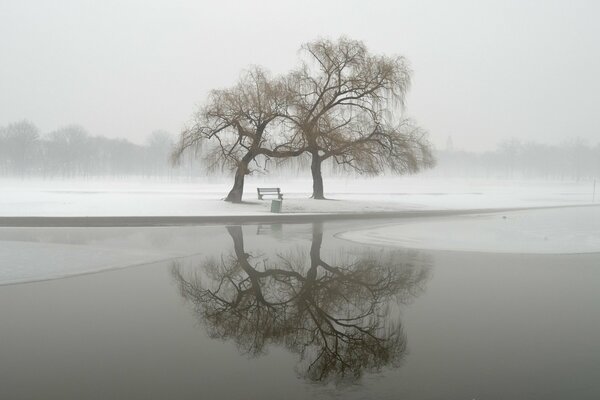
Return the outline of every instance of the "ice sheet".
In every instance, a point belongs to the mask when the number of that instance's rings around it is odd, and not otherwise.
[[[51,279],[124,267],[157,261],[161,258],[161,254],[145,251],[130,251],[119,249],[91,246],[73,245],[53,243],[39,243],[16,241],[0,241],[0,285],[7,284]]]
[[[369,244],[421,249],[532,254],[567,254],[600,252],[600,206],[550,209],[439,218],[410,219],[405,222],[340,233],[341,238],[352,241]]]

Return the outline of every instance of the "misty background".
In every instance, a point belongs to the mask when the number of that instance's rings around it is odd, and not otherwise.
[[[108,138],[103,136],[91,136],[85,128],[77,125],[71,125],[49,132],[43,132],[30,121],[19,121],[0,128],[0,176],[56,178],[123,178],[127,177],[160,178],[171,180],[193,179],[207,176],[218,177],[229,175],[230,171],[210,168],[204,157],[212,143],[208,143],[192,152],[185,153],[181,163],[175,167],[170,163],[170,155],[177,136],[161,130],[150,133],[142,144],[137,144],[125,139]],[[573,180],[590,179],[600,176],[600,144],[593,145],[581,138],[569,139],[557,145],[542,144],[535,142],[523,142],[515,138],[503,141],[493,150],[482,152],[458,150],[454,148],[452,137],[448,137],[444,148],[434,150],[438,165],[432,170],[421,173],[428,176],[445,177],[475,177],[479,178]],[[280,165],[271,165],[268,174],[301,177],[310,177],[310,158],[307,153],[302,156],[290,158]],[[329,176],[352,174],[357,172],[341,169],[332,158],[324,166],[324,172]]]
[[[283,2],[203,1],[16,1],[0,3],[0,174],[6,176],[81,177],[104,176],[194,177],[206,175],[201,160],[192,155],[175,170],[167,163],[172,142],[211,89],[230,86],[247,66],[259,64],[278,74],[295,66],[299,44],[317,37],[337,37],[342,35],[361,40],[375,53],[406,55],[413,71],[413,83],[408,95],[406,112],[428,130],[438,158],[438,166],[425,174],[513,178],[579,179],[600,176],[600,114],[595,111],[600,103],[600,51],[599,3],[583,0],[568,2],[523,1],[325,1]],[[300,157],[276,172],[298,171],[305,161]],[[337,173],[334,164],[327,172]]]

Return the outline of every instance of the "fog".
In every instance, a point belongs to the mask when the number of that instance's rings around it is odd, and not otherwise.
[[[499,144],[515,138],[523,143],[532,142],[557,146],[579,137],[593,146],[600,142],[600,115],[595,111],[600,101],[600,51],[599,3],[592,1],[553,2],[545,1],[391,1],[215,2],[181,1],[8,1],[0,3],[0,127],[25,119],[33,122],[45,133],[73,124],[84,126],[90,135],[126,139],[141,146],[156,129],[178,134],[210,90],[231,85],[245,67],[258,64],[276,73],[284,73],[296,65],[299,45],[322,36],[334,38],[344,35],[363,41],[375,53],[404,55],[410,63],[414,78],[408,95],[406,112],[430,132],[431,142],[441,151],[451,136],[455,150],[494,151]]]
[[[159,179],[173,182],[209,178],[225,178],[228,183],[232,172],[226,168],[212,168],[207,158],[214,143],[207,143],[203,147],[188,151],[177,165],[173,165],[170,156],[177,138],[168,132],[159,130],[151,133],[139,144],[126,140],[91,135],[84,127],[73,125],[60,128],[50,132],[43,132],[33,123],[26,121],[19,121],[0,128],[0,177],[59,179],[71,178],[84,179],[112,178]],[[434,167],[419,173],[422,178],[439,177],[465,177],[488,178],[510,181],[516,179],[539,179],[553,181],[570,181],[591,180],[600,177],[600,143],[593,144],[580,138],[566,140],[554,146],[535,142],[524,142],[514,138],[500,142],[495,148],[485,152],[459,150],[454,147],[451,136],[444,147],[433,151],[437,162]],[[257,172],[276,177],[310,178],[310,158],[305,154],[277,164],[273,162]],[[323,165],[325,176],[349,179],[357,175],[356,171],[338,164],[333,159]],[[392,173],[384,170],[384,175]]]
[[[0,399],[315,399],[599,399],[600,333],[600,112],[600,2],[535,0],[382,0],[226,1],[178,0],[0,0],[0,357]]]

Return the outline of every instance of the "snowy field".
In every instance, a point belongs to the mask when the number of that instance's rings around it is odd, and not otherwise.
[[[348,213],[411,210],[481,209],[490,208],[527,207],[588,204],[592,202],[592,182],[497,181],[408,177],[393,178],[355,179],[325,179],[326,196],[332,201],[313,201],[309,199],[312,181],[275,178],[268,180],[252,178],[247,179],[244,204],[231,204],[220,200],[228,193],[231,182],[170,183],[145,181],[110,181],[0,180],[0,216],[151,216],[258,215],[270,213],[270,200],[257,201],[256,187],[280,187],[284,194],[283,213]]]

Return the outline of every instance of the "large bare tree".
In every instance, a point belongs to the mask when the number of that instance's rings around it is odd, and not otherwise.
[[[363,42],[342,38],[336,41],[317,40],[301,46],[305,57],[301,67],[291,73],[286,81],[289,101],[285,117],[302,136],[306,150],[311,156],[311,170],[313,181],[313,199],[324,199],[322,168],[323,161],[332,158],[339,163],[363,173],[376,174],[388,169],[398,173],[415,172],[434,163],[425,132],[401,116],[405,98],[410,83],[410,71],[404,58],[370,54]]]
[[[173,153],[173,161],[180,160],[184,151],[191,147],[200,145],[209,139],[213,144],[206,153],[212,167],[220,166],[235,170],[234,184],[225,200],[232,202],[242,202],[245,176],[252,172],[251,164],[259,165],[260,158],[265,160],[271,157],[288,157],[298,155],[304,151],[301,145],[299,149],[292,148],[292,144],[302,143],[302,139],[296,139],[294,131],[284,129],[283,121],[279,118],[285,111],[288,96],[281,80],[270,78],[266,72],[259,67],[255,67],[241,75],[239,82],[232,88],[210,91],[207,103],[194,115],[194,123],[183,131]]]
[[[179,160],[186,149],[209,140],[216,144],[209,147],[208,156],[212,166],[224,166],[235,170],[234,185],[225,200],[241,203],[245,176],[252,172],[251,165],[257,166],[272,157],[280,159],[299,155],[306,152],[310,153],[313,182],[313,199],[324,199],[322,163],[329,159],[361,173],[377,174],[387,170],[398,173],[413,173],[434,163],[425,132],[402,116],[404,101],[410,82],[410,71],[404,58],[369,54],[363,42],[342,38],[336,41],[319,40],[302,45],[304,57],[301,66],[280,79],[270,79],[262,68],[256,67],[241,75],[239,83],[232,88],[212,91],[205,106],[197,112],[192,126],[184,131],[174,153],[174,159]]]

